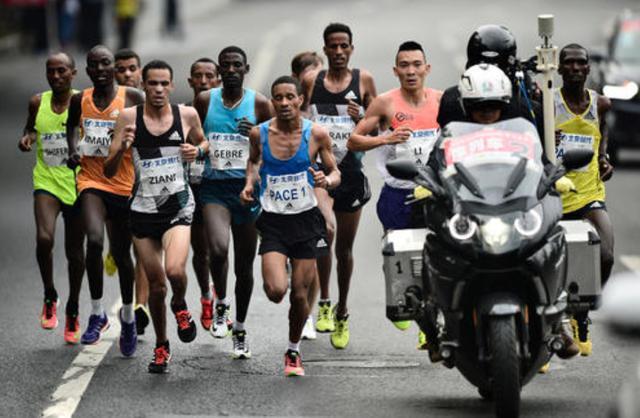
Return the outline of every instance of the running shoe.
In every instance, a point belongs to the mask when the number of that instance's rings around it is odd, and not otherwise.
[[[45,299],[42,310],[41,317],[41,325],[43,329],[55,329],[58,325],[57,311],[58,301],[57,299],[54,301],[47,299]]]
[[[570,322],[569,320],[564,320],[563,318],[560,328],[559,333],[561,341],[562,339],[563,346],[560,350],[556,352],[557,356],[561,359],[569,359],[581,353],[581,349],[574,338],[572,338],[572,332]]]
[[[168,373],[168,366],[171,359],[171,355],[170,351],[169,342],[167,342],[154,349],[154,354],[153,361],[149,364],[148,369],[149,373],[159,374]]]
[[[213,303],[214,303],[213,299],[208,299],[201,297],[200,301],[202,307],[200,320],[202,326],[205,330],[209,331],[211,328],[213,317]]]
[[[574,340],[580,348],[580,352],[581,356],[588,356],[592,354],[592,343],[590,333],[588,327],[589,327],[590,319],[587,317],[586,319],[582,320],[571,319],[571,324],[573,331]]]
[[[81,337],[81,343],[87,345],[97,344],[100,340],[103,333],[109,328],[110,324],[107,315],[103,312],[102,316],[96,315],[90,315],[88,323],[87,328]]]
[[[109,276],[113,276],[116,274],[117,270],[117,266],[111,252],[108,252],[105,257],[103,262],[104,270],[107,274]]]
[[[426,335],[423,331],[420,330],[418,334],[418,342],[417,349],[420,350],[426,350],[429,348],[428,345]]]
[[[343,318],[338,318],[335,313],[336,307],[334,307],[333,311],[335,326],[335,331],[332,333],[330,338],[332,346],[337,349],[342,349],[346,348],[349,342],[349,337],[350,337],[348,321],[348,315]]]
[[[303,340],[315,340],[317,337],[316,330],[313,323],[313,318],[310,314],[306,321],[302,331],[302,335],[301,336]]]
[[[304,376],[305,374],[300,353],[297,351],[291,350],[287,350],[284,357],[284,362],[285,366],[284,369],[284,373],[286,377],[297,376]]]
[[[174,312],[178,327],[178,333],[179,339],[183,342],[187,343],[192,341],[196,338],[197,332],[196,325],[187,309],[185,309]]]
[[[318,332],[324,333],[333,332],[335,329],[335,325],[331,311],[331,307],[330,302],[319,302],[318,316],[315,328]]]
[[[405,321],[392,321],[393,325],[398,329],[402,331],[407,330],[411,325],[411,321],[407,320],[403,320]]]
[[[131,357],[135,353],[137,345],[137,336],[135,318],[133,323],[127,323],[122,320],[122,309],[121,307],[118,315],[120,322],[121,327],[121,331],[119,340],[119,344],[120,350],[122,355],[126,357]]]
[[[550,368],[550,362],[546,362],[538,371],[539,374],[545,374],[549,372]]]
[[[64,339],[67,344],[74,345],[79,343],[80,339],[80,329],[78,317],[77,315],[66,315],[65,320]]]
[[[134,313],[135,317],[136,331],[137,335],[144,335],[146,327],[150,324],[150,313],[148,309],[145,305],[139,304],[135,308]]]
[[[230,318],[230,306],[222,304],[217,304],[215,307],[215,311],[212,324],[210,330],[213,337],[218,338],[224,338],[230,334],[233,324]]]
[[[251,354],[247,340],[246,331],[241,331],[233,330],[232,335],[233,346],[233,350],[232,357],[235,359],[251,359]]]

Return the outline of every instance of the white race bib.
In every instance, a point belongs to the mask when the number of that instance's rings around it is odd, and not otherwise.
[[[419,166],[423,167],[427,165],[431,151],[438,137],[438,129],[430,129],[426,130],[419,130],[413,131],[411,137],[406,142],[396,145],[396,157],[400,159],[408,159],[414,161]]]
[[[109,153],[109,149],[112,139],[113,129],[116,121],[110,120],[90,119],[88,118],[83,120],[83,137],[79,143],[78,148],[80,155],[92,157],[107,157]]]
[[[556,156],[559,160],[563,157],[565,152],[574,149],[594,151],[594,136],[562,133],[560,144],[556,150]],[[572,171],[587,172],[589,164]]]
[[[197,159],[189,164],[189,179],[190,183],[195,184],[200,184],[201,182],[205,167],[205,159]]]
[[[340,163],[347,153],[347,142],[355,127],[355,123],[349,115],[341,116],[317,115],[315,118],[315,122],[326,128],[328,131],[332,141],[332,150],[338,164]]]
[[[209,158],[213,169],[218,170],[245,170],[247,165],[247,161],[249,154],[249,138],[240,134],[232,133],[210,133],[208,139],[210,144],[209,153]]]
[[[140,179],[139,194],[143,197],[155,197],[172,195],[185,189],[184,172],[182,158],[178,155],[163,157],[152,159],[142,160],[138,162],[140,174]]]
[[[46,165],[53,167],[65,165],[68,158],[68,146],[66,138],[66,133],[62,132],[56,133],[44,133],[40,135],[43,160]]]
[[[303,171],[295,174],[279,175],[267,175],[265,189],[262,194],[261,199],[261,203],[264,210],[268,212],[280,214],[295,214],[303,212],[316,206],[317,202],[312,188],[307,179],[307,172]]]

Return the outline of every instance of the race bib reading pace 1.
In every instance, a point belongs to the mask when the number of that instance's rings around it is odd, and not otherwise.
[[[249,153],[249,138],[245,136],[235,133],[211,133],[208,139],[210,144],[209,157],[212,168],[216,170],[245,170]]]
[[[62,132],[55,133],[44,133],[40,135],[43,160],[45,164],[51,167],[61,166],[65,165],[68,157],[68,146],[66,138],[66,133]]]
[[[337,163],[341,162],[347,153],[347,142],[355,127],[355,124],[350,116],[339,116],[317,115],[315,121],[327,129],[332,141],[332,150]]]
[[[163,157],[143,160],[139,162],[140,174],[140,192],[142,197],[155,197],[172,195],[185,189],[184,170],[181,157],[178,154],[173,156]]]
[[[431,129],[427,130],[419,130],[413,131],[411,137],[406,142],[396,145],[396,157],[402,159],[408,159],[413,161],[420,166],[426,166],[428,162],[430,154],[438,137],[438,129]]]
[[[294,173],[296,174],[278,175],[267,175],[265,189],[262,195],[261,203],[264,209],[268,212],[282,214],[296,214],[310,209],[316,206],[315,195],[312,188],[307,179],[307,172]]]
[[[83,131],[84,135],[78,146],[80,155],[92,157],[107,157],[109,153],[109,149],[112,139],[113,129],[115,125],[115,121],[111,120],[104,120],[87,118],[83,120]]]
[[[565,152],[571,150],[575,149],[586,150],[593,150],[594,144],[594,136],[573,134],[561,133],[561,139],[560,144],[556,151],[556,157],[561,160]],[[573,171],[584,172],[588,170],[588,164]]]

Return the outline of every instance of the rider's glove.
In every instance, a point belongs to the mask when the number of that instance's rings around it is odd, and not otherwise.
[[[432,192],[428,189],[422,186],[417,186],[413,191],[413,196],[415,200],[422,200],[427,198],[431,196]]]
[[[555,182],[555,184],[556,190],[561,193],[566,193],[571,191],[573,192],[577,192],[577,191],[574,184],[570,179],[565,176],[564,176]]]

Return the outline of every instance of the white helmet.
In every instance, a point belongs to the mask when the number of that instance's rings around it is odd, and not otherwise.
[[[496,102],[509,103],[512,96],[512,85],[509,79],[501,69],[493,65],[482,63],[473,66],[467,69],[461,77],[458,86],[463,107],[481,102]]]

